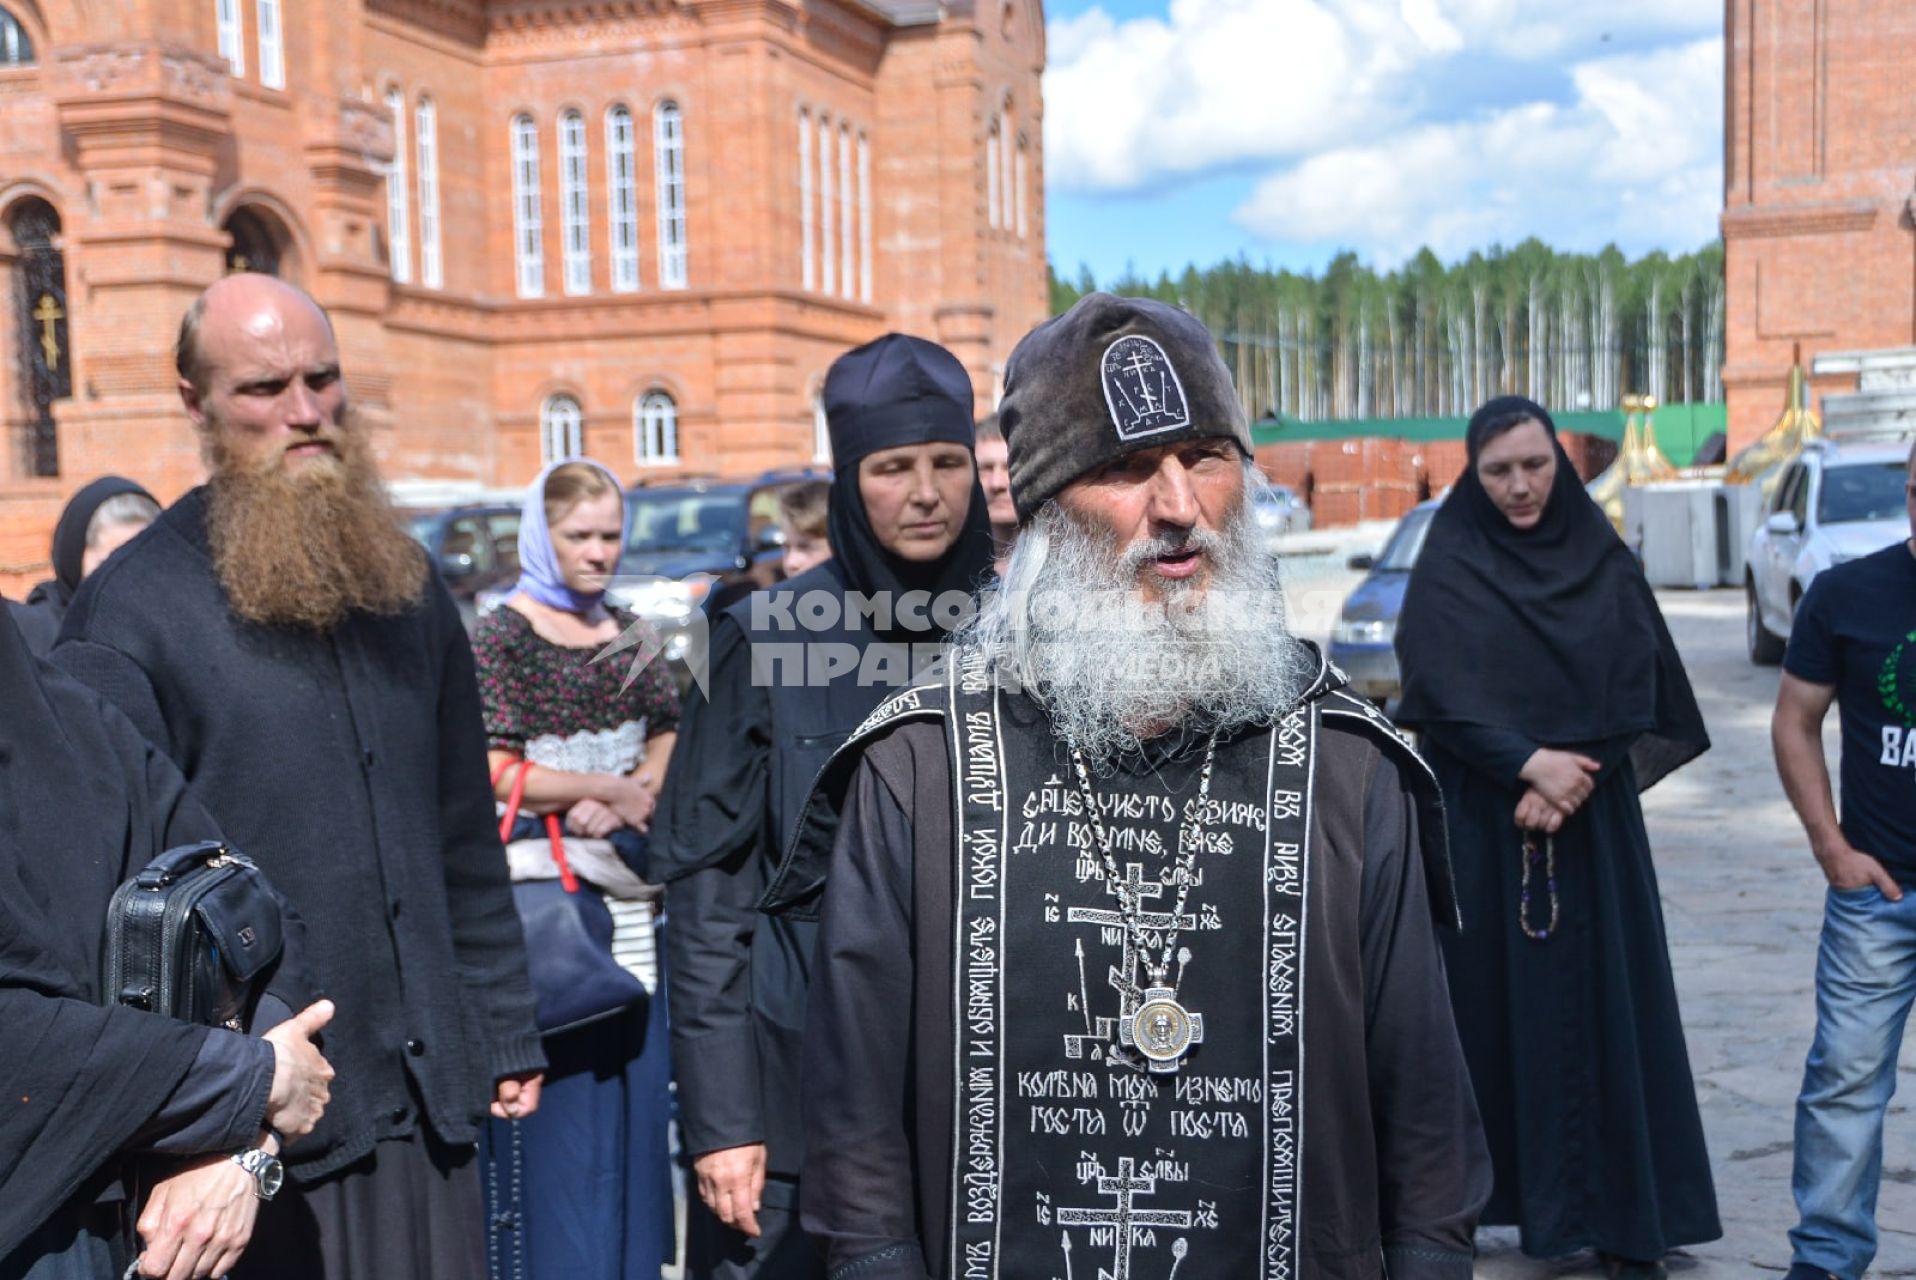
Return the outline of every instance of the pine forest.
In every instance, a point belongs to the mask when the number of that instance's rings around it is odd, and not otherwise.
[[[1241,260],[1144,281],[1127,274],[1101,283],[1083,268],[1075,281],[1051,276],[1051,306],[1057,314],[1094,288],[1158,298],[1185,307],[1213,330],[1251,416],[1319,420],[1464,415],[1495,394],[1520,393],[1556,409],[1615,409],[1626,394],[1649,394],[1664,402],[1720,402],[1724,336],[1723,253],[1719,242],[1674,258],[1659,251],[1631,261],[1613,246],[1593,255],[1561,253],[1532,238],[1510,249],[1493,248],[1447,267],[1427,248],[1396,271],[1379,272],[1340,252],[1318,276],[1257,267]]]

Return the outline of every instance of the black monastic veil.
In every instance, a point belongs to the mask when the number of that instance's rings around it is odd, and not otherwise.
[[[1684,667],[1642,571],[1597,504],[1589,497],[1561,445],[1548,412],[1525,398],[1510,396],[1491,400],[1473,416],[1466,441],[1470,461],[1435,515],[1406,592],[1396,639],[1404,686],[1398,720],[1411,725],[1443,722],[1511,729],[1545,746],[1628,738],[1639,788],[1645,790],[1710,746]],[[1520,531],[1497,509],[1476,475],[1476,458],[1488,439],[1515,418],[1535,419],[1549,434],[1558,459],[1553,487],[1537,526]]]

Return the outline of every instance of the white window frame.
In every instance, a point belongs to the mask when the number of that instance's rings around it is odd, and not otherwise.
[[[428,288],[442,288],[444,283],[440,207],[436,105],[430,97],[421,95],[415,110],[415,142],[417,161],[419,236],[421,283]]]
[[[563,459],[583,456],[583,411],[579,401],[568,393],[557,393],[547,397],[540,407],[540,441],[542,465],[550,465]]]
[[[831,169],[832,127],[829,117],[821,114],[818,123],[818,160],[820,243],[820,289],[827,294],[834,293],[836,280],[834,238],[835,224],[833,209],[833,178]]]
[[[1029,159],[1027,146],[1021,138],[1016,149],[1015,184],[1016,208],[1016,234],[1020,240],[1028,238],[1027,193]]]
[[[854,160],[852,134],[849,124],[841,123],[839,131],[839,182],[840,238],[842,247],[841,296],[848,300],[854,299],[857,284],[854,272],[854,261],[857,241],[855,221],[857,210],[853,172]]]
[[[286,84],[285,71],[283,18],[280,0],[256,0],[256,11],[260,85],[273,89],[284,89]]]
[[[1001,132],[999,120],[993,118],[987,140],[986,166],[987,170],[987,219],[990,229],[1000,228],[1000,166]]]
[[[669,99],[659,102],[654,110],[654,140],[660,288],[683,289],[688,285],[688,241],[685,192],[683,111],[675,101]]]
[[[243,77],[246,73],[246,61],[241,0],[215,0],[217,37],[219,54],[226,62],[232,76]]]
[[[582,111],[569,109],[560,114],[557,124],[562,261],[562,287],[567,296],[589,294],[592,290],[588,162],[585,127]]]
[[[677,404],[673,397],[664,390],[656,389],[641,396],[634,406],[635,457],[638,464],[644,466],[674,466],[681,462]]]
[[[811,116],[809,110],[801,109],[799,113],[799,179],[802,287],[809,292],[817,287],[817,268],[814,220]]]
[[[538,136],[537,125],[529,114],[522,113],[512,117],[510,128],[516,293],[520,298],[537,298],[545,296]]]
[[[868,305],[873,300],[872,219],[870,146],[867,136],[861,131],[858,140],[858,189],[860,241],[860,299]]]
[[[813,423],[813,462],[830,465],[832,459],[828,416],[825,409],[822,388],[822,384],[812,397]]]
[[[1001,228],[1008,231],[1014,228],[1014,201],[1016,156],[1017,152],[1015,119],[1012,107],[1007,103],[1003,110],[1001,122],[1000,156],[1002,167],[1002,175],[1000,184],[1001,200]]]
[[[616,103],[607,110],[605,123],[609,241],[612,290],[625,293],[638,291],[641,281],[636,176],[636,141],[634,120],[630,107]]]
[[[407,159],[408,116],[405,95],[398,87],[392,87],[385,94],[385,102],[393,120],[394,140],[394,157],[387,174],[387,196],[389,268],[391,277],[397,283],[409,283],[412,276],[408,164]]]

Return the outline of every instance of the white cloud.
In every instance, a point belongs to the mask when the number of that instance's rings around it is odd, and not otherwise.
[[[1424,240],[1458,249],[1542,229],[1560,244],[1570,228],[1601,241],[1681,243],[1713,234],[1720,166],[1722,0],[1171,0],[1164,16],[1117,20],[1100,7],[1051,22],[1045,90],[1046,166],[1054,192],[1149,194],[1228,170],[1278,167],[1236,214],[1238,223],[1262,237],[1347,244],[1388,258]]]
[[[1639,56],[1591,60],[1572,67],[1573,104],[1530,103],[1507,108],[1473,121],[1416,126],[1380,141],[1327,149],[1263,180],[1233,216],[1239,225],[1265,240],[1353,247],[1383,265],[1393,265],[1428,243],[1442,258],[1536,234],[1559,247],[1592,249],[1612,240],[1628,248],[1697,244],[1713,236],[1720,202],[1721,38],[1709,38]]]

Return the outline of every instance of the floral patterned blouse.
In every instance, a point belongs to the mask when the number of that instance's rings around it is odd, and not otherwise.
[[[676,730],[680,713],[678,690],[664,661],[654,659],[622,693],[620,687],[629,672],[632,649],[596,664],[591,661],[600,645],[575,648],[557,645],[539,635],[526,615],[503,605],[481,618],[473,641],[489,749],[512,752],[542,766],[568,772],[628,774],[644,759],[647,738]],[[626,611],[613,611],[621,629],[650,626]]]

